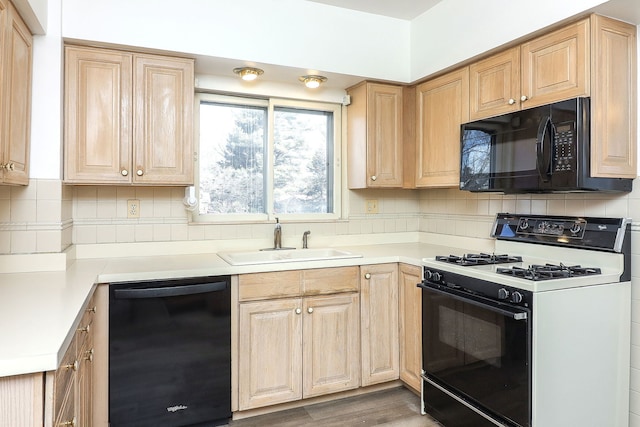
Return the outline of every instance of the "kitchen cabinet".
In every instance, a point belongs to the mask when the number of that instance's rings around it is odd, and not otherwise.
[[[589,35],[589,19],[585,19],[539,37],[474,63],[470,65],[470,121],[546,104],[565,99],[581,96],[589,96],[590,63],[589,58],[590,39]]]
[[[398,331],[399,327],[398,296],[398,267],[397,263],[387,264],[362,266],[360,271],[361,279],[361,340],[362,362],[362,385],[365,386],[394,380],[399,378],[399,346]]]
[[[46,382],[52,382],[53,392],[52,410],[54,426],[85,426],[92,425],[93,392],[92,388],[93,376],[93,357],[94,353],[93,342],[93,331],[92,324],[94,314],[97,310],[92,301],[90,301],[82,316],[80,323],[62,360],[61,365],[55,372],[46,372]],[[49,403],[48,398],[45,402],[45,414]]]
[[[64,174],[66,183],[77,184],[191,185],[193,181],[193,125],[194,67],[193,60],[189,59],[77,46],[65,46],[65,135]]]
[[[0,0],[0,153],[0,184],[28,185],[29,181],[30,127],[31,103],[32,47],[33,42],[31,33],[10,1]]]
[[[359,328],[359,267],[341,267],[337,268],[304,270],[239,275],[239,309],[238,394],[238,409],[245,410],[356,388],[360,385]]]
[[[591,176],[614,178],[637,178],[637,39],[635,26],[598,15],[589,17],[476,62],[470,65],[470,121],[581,96],[591,96]]]
[[[403,184],[403,86],[368,82],[363,82],[346,90],[351,100],[347,113],[348,185],[350,189],[375,188],[401,188]]]
[[[400,309],[399,326],[400,364],[400,379],[407,385],[417,392],[421,391],[422,347],[422,290],[416,285],[421,282],[422,272],[421,267],[400,263],[399,268],[399,305]]]
[[[593,14],[591,18],[592,38],[591,75],[591,176],[617,178],[637,178],[637,41],[636,26]]]
[[[416,153],[416,187],[420,188],[435,187],[459,187],[460,151],[460,125],[469,119],[469,67],[464,67],[420,84],[416,88],[416,123],[417,129],[416,136],[417,140]]]

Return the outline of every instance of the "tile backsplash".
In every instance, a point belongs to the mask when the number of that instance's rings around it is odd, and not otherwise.
[[[183,205],[184,190],[180,188],[159,187],[67,186],[58,180],[32,180],[28,187],[0,186],[0,254],[56,253],[64,250],[72,244],[84,244],[249,239],[263,238],[273,233],[273,223],[207,224],[190,222],[190,214]],[[314,236],[352,235],[411,232],[419,231],[469,237],[487,237],[496,212],[508,212],[544,214],[600,216],[633,216],[633,212],[640,212],[640,189],[627,194],[585,193],[537,195],[509,195],[462,192],[455,189],[403,190],[370,190],[349,191],[347,220],[287,224],[287,237],[300,235],[306,230],[311,230]],[[139,199],[140,217],[135,219],[127,218],[127,200]],[[378,200],[378,214],[366,213],[366,200]]]

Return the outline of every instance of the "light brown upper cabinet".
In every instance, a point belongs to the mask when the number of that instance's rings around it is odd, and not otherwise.
[[[351,103],[348,108],[348,185],[350,189],[373,188],[401,188],[403,184],[403,87],[394,85],[365,82],[347,89],[347,93],[351,96]]]
[[[637,174],[637,157],[636,153],[637,137],[637,73],[636,26],[596,15],[586,18],[470,65],[470,121],[581,96],[591,96],[591,177],[635,178]]]
[[[9,1],[0,0],[0,123],[0,184],[29,185],[30,128],[31,100],[32,52],[32,35],[15,8]]]
[[[589,80],[590,72],[589,51],[590,47],[589,28],[589,20],[586,19],[532,40],[474,63],[470,65],[470,120],[474,120],[541,105],[568,98],[589,95]]]
[[[65,54],[65,183],[81,184],[191,185],[193,181],[193,121],[194,67],[193,60],[180,58],[76,46],[66,46]]]
[[[593,14],[591,20],[592,33],[591,78],[591,176],[606,177],[637,178],[637,173],[637,38],[635,26]]]
[[[417,129],[416,136],[417,140],[416,153],[416,187],[454,187],[459,185],[460,151],[460,125],[469,119],[469,67],[464,67],[416,86],[416,123]]]

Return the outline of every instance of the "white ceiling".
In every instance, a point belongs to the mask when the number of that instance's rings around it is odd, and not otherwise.
[[[407,20],[412,20],[426,11],[438,3],[443,0],[308,0],[320,3],[375,14]]]

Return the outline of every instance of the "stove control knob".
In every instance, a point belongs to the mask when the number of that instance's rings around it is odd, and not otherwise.
[[[433,273],[429,270],[425,270],[424,273],[424,279],[427,280],[431,280],[432,278]]]
[[[432,275],[432,280],[435,282],[440,282],[442,278],[442,275],[438,272],[433,272]]]
[[[516,303],[521,303],[523,299],[523,295],[520,292],[516,291],[511,294],[511,302]]]
[[[580,224],[578,223],[574,223],[571,227],[569,231],[573,234],[578,234],[581,230],[582,229]]]
[[[505,288],[500,288],[498,291],[498,299],[505,300],[509,298],[510,292]]]

